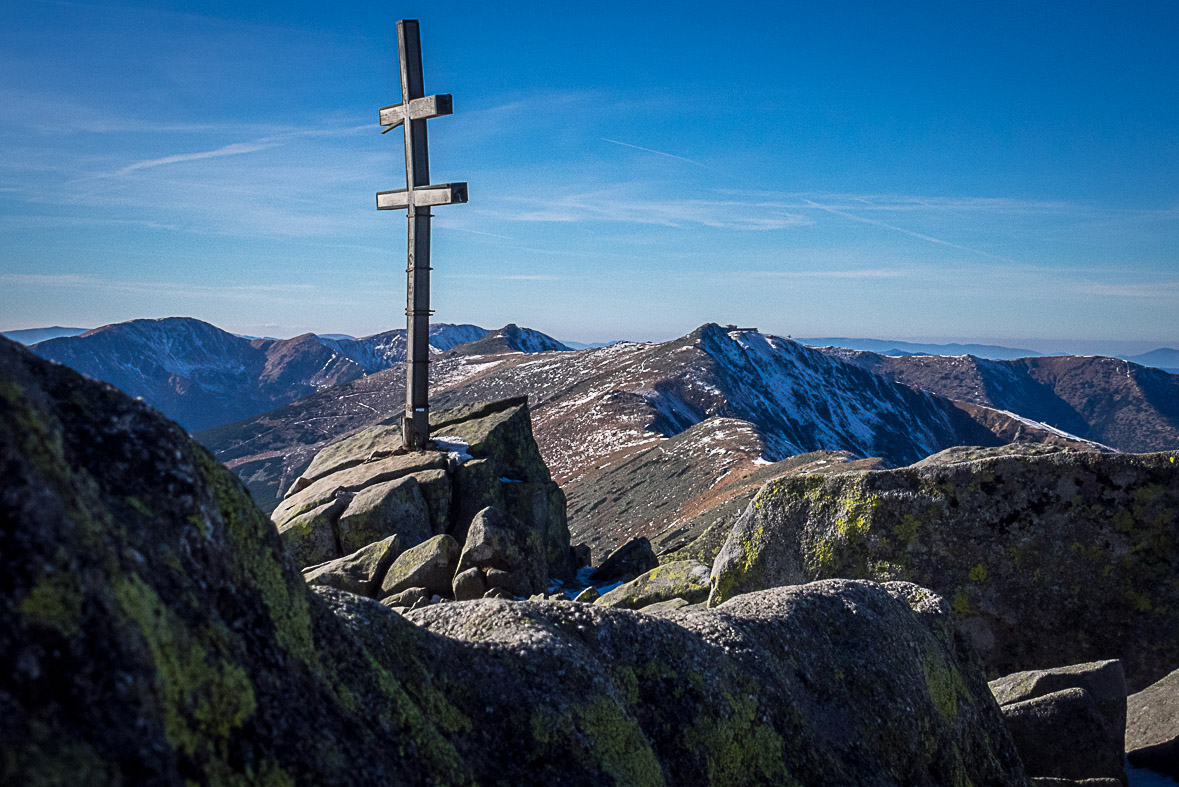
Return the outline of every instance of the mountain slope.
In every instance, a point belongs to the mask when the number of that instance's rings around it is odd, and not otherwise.
[[[488,333],[474,341],[471,341],[462,348],[464,354],[485,354],[509,352],[517,352],[532,353],[558,351],[572,351],[570,347],[538,331],[526,328],[521,328],[514,324],[508,324],[504,328]]]
[[[327,348],[310,334],[286,340],[247,340],[190,317],[155,320],[138,320],[99,328],[80,335],[43,341],[32,348],[40,356],[66,365],[93,378],[107,381],[129,394],[143,399],[192,431],[249,416],[313,393],[321,388],[357,379],[365,373],[362,367]]]
[[[824,353],[906,384],[958,400],[1014,412],[1077,436],[1130,452],[1169,450],[1179,447],[1179,376],[1119,359],[1098,357],[1058,356],[995,361],[968,356],[934,356],[892,357],[826,347]]]
[[[363,367],[367,374],[386,369],[406,359],[406,329],[397,329],[358,339],[317,337],[321,343]],[[488,331],[478,326],[465,324],[435,324],[430,326],[429,343],[432,352],[443,352],[463,344],[473,342],[487,335]]]

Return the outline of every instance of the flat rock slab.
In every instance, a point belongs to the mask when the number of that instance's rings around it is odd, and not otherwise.
[[[424,470],[443,469],[447,466],[446,454],[426,451],[392,456],[347,468],[323,477],[283,500],[272,514],[272,519],[280,526],[293,516],[315,507],[332,498],[338,489],[355,492],[379,483],[396,479]]]
[[[639,537],[627,542],[609,554],[589,577],[592,582],[607,583],[619,581],[627,582],[658,566],[659,562],[651,546],[649,539],[645,537]]]
[[[364,547],[349,555],[304,570],[303,575],[308,584],[326,586],[372,598],[376,596],[385,574],[402,550],[402,539],[396,534]]]
[[[400,535],[403,547],[408,548],[421,543],[431,537],[430,519],[426,502],[416,478],[412,475],[376,484],[357,492],[339,518],[336,527],[342,551],[350,552],[394,534]]]
[[[310,483],[327,475],[343,469],[396,454],[402,447],[402,431],[399,425],[382,424],[359,431],[344,439],[329,445],[319,451],[301,477]]]

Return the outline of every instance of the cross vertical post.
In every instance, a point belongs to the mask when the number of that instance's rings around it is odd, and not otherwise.
[[[397,23],[402,103],[380,109],[380,124],[387,127],[383,133],[403,124],[407,189],[377,193],[377,209],[406,208],[408,217],[406,408],[402,423],[404,447],[409,450],[423,450],[429,441],[428,372],[429,359],[430,234],[431,206],[467,202],[466,182],[430,186],[426,119],[452,113],[452,97],[448,94],[425,97],[419,26],[417,20],[402,20]]]

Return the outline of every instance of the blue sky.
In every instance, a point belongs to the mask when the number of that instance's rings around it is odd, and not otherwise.
[[[713,320],[791,335],[986,340],[1049,350],[1147,349],[1179,340],[1179,3],[1091,3],[466,3],[105,3],[28,1],[0,8],[0,330],[59,324],[91,326],[138,317],[191,315],[238,332],[283,336],[306,331],[365,334],[403,325],[405,219],[374,208],[374,191],[404,187],[400,131],[380,135],[376,108],[399,101],[394,31],[397,18],[421,19],[427,93],[452,92],[456,114],[429,122],[432,181],[469,181],[470,203],[435,210],[433,297],[437,320],[496,326],[512,321],[570,340],[666,339]]]

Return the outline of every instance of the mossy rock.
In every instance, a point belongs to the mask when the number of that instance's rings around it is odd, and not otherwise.
[[[403,547],[408,548],[426,541],[431,535],[429,510],[420,486],[414,475],[376,484],[357,492],[340,516],[336,525],[341,551],[349,553],[394,534],[399,535]]]
[[[637,609],[679,598],[688,604],[707,601],[709,593],[709,567],[694,561],[675,561],[658,566],[633,580],[607,592],[593,603],[601,606]]]
[[[295,565],[301,567],[317,565],[339,557],[341,553],[338,534],[336,530],[336,520],[347,507],[352,497],[345,493],[315,508],[293,517],[277,529],[287,551]]]
[[[402,552],[387,571],[381,584],[380,595],[384,597],[398,593],[405,589],[417,587],[425,588],[429,594],[447,596],[451,594],[451,586],[460,553],[460,545],[450,536],[442,533]]]
[[[489,745],[484,754],[499,783],[556,783],[573,771],[606,783],[712,785],[904,784],[908,785],[1027,784],[991,694],[965,640],[956,634],[945,601],[913,585],[832,581],[741,596],[715,610],[676,615],[674,621],[630,611],[576,603],[484,601],[435,605],[408,612],[407,617],[436,636],[431,657],[440,673],[461,675],[473,728],[512,727],[522,738],[510,753]],[[455,640],[471,644],[469,652],[450,646]]]
[[[6,472],[0,500],[0,573],[4,578],[0,598],[0,738],[4,739],[3,782],[18,784],[292,784],[296,781],[330,785],[352,784],[354,768],[381,782],[458,783],[469,778],[468,766],[421,708],[434,698],[427,674],[415,673],[411,655],[394,673],[377,663],[345,622],[310,592],[269,519],[256,507],[239,481],[175,424],[117,390],[37,358],[9,341],[0,339],[0,460]]]
[[[1179,453],[1106,454],[1020,448],[1001,450],[954,449],[910,467],[886,471],[792,478],[763,487],[733,529],[713,566],[711,605],[757,589],[834,577],[913,581],[949,598],[956,616],[994,676],[1056,664],[1072,664],[1116,657],[1122,661],[1130,688],[1141,687],[1167,673],[1179,648],[1179,564],[1173,559],[1179,546]]]
[[[403,550],[403,541],[399,535],[395,534],[366,546],[347,556],[305,569],[303,575],[308,584],[326,586],[368,597],[376,597],[383,579],[392,563]]]

